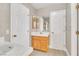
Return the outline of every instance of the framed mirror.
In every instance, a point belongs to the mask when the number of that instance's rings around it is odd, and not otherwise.
[[[44,17],[36,16],[32,16],[32,31],[39,32],[49,32],[49,17]]]

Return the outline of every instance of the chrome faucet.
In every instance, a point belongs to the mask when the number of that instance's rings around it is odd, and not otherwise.
[[[39,33],[42,34],[42,32]]]

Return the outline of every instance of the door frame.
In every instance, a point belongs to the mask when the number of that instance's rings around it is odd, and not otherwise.
[[[78,37],[79,33],[78,28],[78,14],[79,16],[78,12],[79,8],[78,2],[76,7],[77,9],[77,33],[76,31],[77,39],[77,57],[78,55]]]
[[[71,12],[71,56],[77,56],[77,51],[78,53],[77,48],[77,34],[76,36],[77,28],[77,8],[76,10],[77,3],[72,3],[70,4]]]

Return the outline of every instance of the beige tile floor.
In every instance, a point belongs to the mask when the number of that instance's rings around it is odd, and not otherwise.
[[[48,52],[44,52],[36,50],[33,51],[30,56],[67,56],[65,52],[61,50],[51,49],[49,49]]]

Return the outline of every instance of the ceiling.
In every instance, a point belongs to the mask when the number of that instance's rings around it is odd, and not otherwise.
[[[67,4],[65,3],[31,3],[32,7],[36,9],[44,8],[52,6],[53,7],[58,6],[62,6]]]

